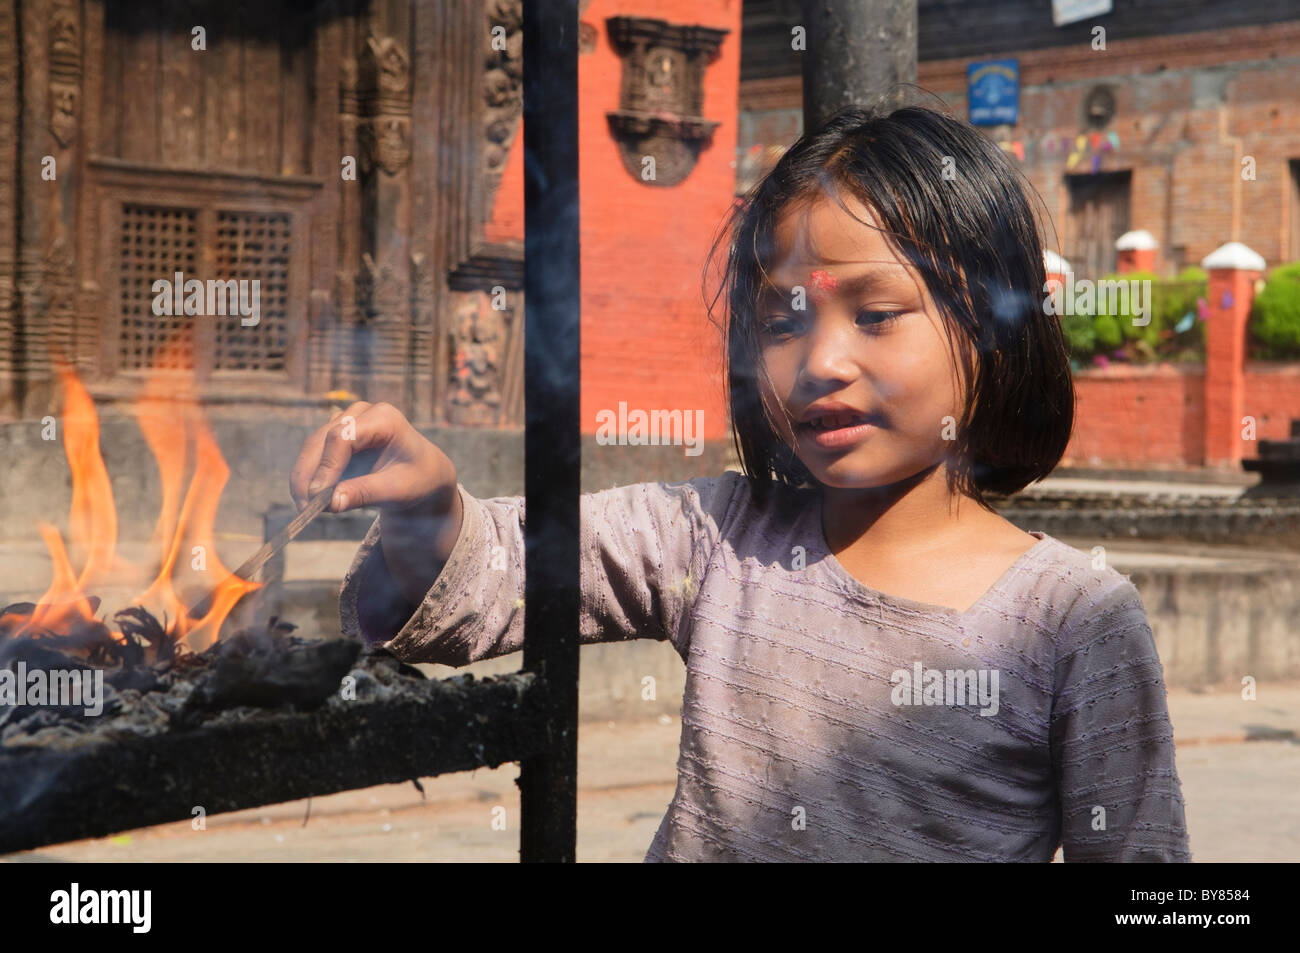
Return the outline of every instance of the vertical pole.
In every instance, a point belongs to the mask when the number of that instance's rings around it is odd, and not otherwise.
[[[527,0],[523,4],[523,118],[525,194],[525,490],[527,499],[524,668],[540,676],[546,688],[550,737],[549,753],[521,761],[521,862],[574,862],[576,851],[576,809],[579,587],[578,539],[581,447],[579,441],[579,307],[580,295],[577,86],[577,0]]]
[[[847,105],[880,106],[888,110],[902,105],[908,92],[898,84],[915,84],[917,73],[917,0],[801,0],[801,16],[807,37],[807,48],[802,57],[804,132],[816,130],[836,111]]]

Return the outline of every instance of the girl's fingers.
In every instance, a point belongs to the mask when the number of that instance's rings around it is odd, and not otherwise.
[[[291,494],[300,511],[312,494],[311,484],[318,483],[316,475],[321,466],[325,445],[330,433],[343,427],[343,418],[348,415],[354,420],[372,406],[365,402],[358,402],[350,406],[346,412],[335,412],[330,419],[330,423],[313,432],[305,441],[299,456],[292,469],[290,479]]]
[[[307,438],[291,471],[290,480],[291,495],[300,511],[308,500],[308,485],[320,462],[321,454],[328,427],[321,427]]]
[[[407,494],[411,480],[408,464],[395,464],[366,475],[345,480],[337,485],[329,511],[336,513],[376,504],[391,503],[401,503]]]
[[[398,420],[402,419],[386,405],[360,404],[352,407],[329,427],[325,434],[319,462],[308,483],[307,490],[308,497],[339,481],[353,455],[359,451],[388,445],[396,437]]]

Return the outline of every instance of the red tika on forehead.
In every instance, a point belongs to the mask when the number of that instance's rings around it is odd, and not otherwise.
[[[812,270],[810,277],[810,293],[814,299],[819,299],[832,292],[838,287],[839,282],[836,277],[821,269]]]

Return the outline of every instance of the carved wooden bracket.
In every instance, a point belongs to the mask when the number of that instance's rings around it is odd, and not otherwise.
[[[410,72],[408,55],[399,42],[391,37],[368,36],[359,66],[357,97],[364,117],[357,128],[362,172],[367,174],[377,166],[390,176],[400,173],[410,159]]]
[[[662,20],[632,17],[611,17],[606,22],[610,44],[624,61],[619,110],[607,114],[611,131],[616,138],[625,168],[637,179],[651,185],[672,186],[684,180],[694,168],[701,149],[708,145],[719,123],[702,118],[703,79],[706,66],[715,59],[722,40],[729,31],[701,26],[672,24]]]
[[[50,129],[59,146],[67,148],[76,136],[82,71],[79,29],[77,15],[72,6],[60,5],[53,10],[50,31],[50,65],[49,80],[50,102]]]
[[[490,40],[484,63],[485,70],[482,89],[484,104],[483,127],[483,155],[485,167],[484,217],[490,216],[492,198],[496,193],[522,113],[522,6],[520,0],[489,0],[487,11]]]

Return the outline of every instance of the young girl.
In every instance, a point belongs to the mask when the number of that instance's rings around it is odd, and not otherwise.
[[[1024,533],[996,514],[984,495],[1011,493],[1050,473],[1065,449],[1073,421],[1072,381],[1058,319],[1045,313],[1043,251],[1018,173],[999,149],[968,126],[930,110],[908,107],[886,116],[850,109],[795,144],[739,208],[726,234],[728,397],[743,473],[615,488],[581,498],[582,641],[646,638],[670,639],[687,665],[677,789],[646,860],[1050,861],[1061,844],[1065,860],[1187,861],[1190,857],[1161,665],[1137,590],[1125,577],[1041,532]],[[338,479],[354,450],[381,449],[371,474],[340,483],[332,508],[382,507],[342,586],[343,629],[411,660],[461,665],[522,648],[524,498],[476,499],[459,484],[453,463],[389,406],[362,404],[348,409],[356,439],[344,439],[342,417],[309,438],[292,479],[297,500]]]

